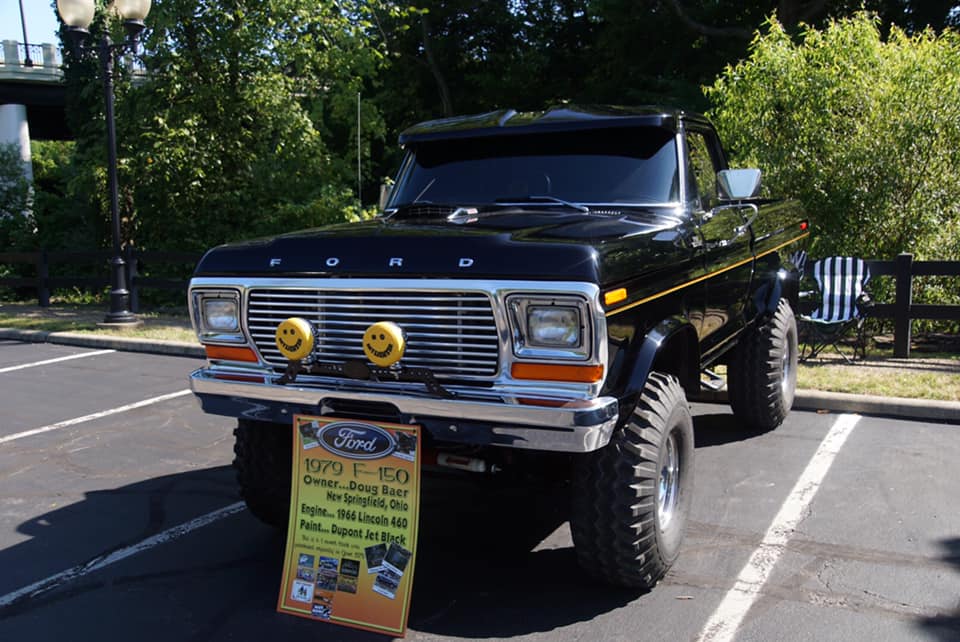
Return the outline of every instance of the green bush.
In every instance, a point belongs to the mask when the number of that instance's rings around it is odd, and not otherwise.
[[[50,250],[85,250],[99,247],[101,240],[100,228],[93,223],[97,217],[86,203],[74,197],[71,191],[71,183],[77,175],[77,167],[73,161],[75,146],[74,141],[33,141],[32,148],[35,197],[33,202],[37,229],[29,247],[31,251],[43,248]]]
[[[939,35],[929,30],[909,36],[895,26],[883,40],[876,18],[861,12],[850,18],[832,22],[822,31],[806,27],[795,41],[774,18],[754,39],[747,59],[727,68],[705,93],[713,105],[710,114],[732,151],[737,164],[763,168],[767,193],[798,198],[804,203],[814,225],[811,255],[852,254],[874,259],[890,259],[900,252],[913,252],[917,259],[946,259],[960,257],[960,94],[960,38],[949,29]]]
[[[18,146],[14,144],[1,144],[0,149],[0,251],[5,251],[21,249],[25,239],[28,239],[34,227],[34,222],[31,207],[30,183],[27,179],[24,166]]]

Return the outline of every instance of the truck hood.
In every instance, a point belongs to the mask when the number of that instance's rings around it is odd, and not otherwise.
[[[670,232],[683,224],[673,212],[649,210],[610,214],[509,209],[492,213],[482,213],[461,223],[432,220],[401,220],[379,219],[358,223],[337,225],[219,246],[207,252],[196,267],[195,276],[323,277],[442,278],[507,278],[587,281],[599,284],[617,279],[617,266],[629,253],[632,273],[638,274],[637,258],[645,256],[662,263],[671,250],[676,251],[678,234]]]

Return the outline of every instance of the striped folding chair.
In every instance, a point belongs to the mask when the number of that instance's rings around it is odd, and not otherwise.
[[[810,314],[801,314],[798,318],[798,328],[802,345],[800,357],[801,361],[817,357],[825,348],[832,347],[846,362],[851,361],[839,346],[840,342],[852,331],[856,332],[853,356],[856,360],[858,348],[864,357],[866,344],[863,334],[864,310],[869,302],[865,287],[870,278],[869,268],[862,259],[851,257],[828,257],[815,262],[810,272],[819,290],[819,304]]]

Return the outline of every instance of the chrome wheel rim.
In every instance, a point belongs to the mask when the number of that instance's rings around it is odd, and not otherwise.
[[[780,384],[782,397],[787,400],[791,393],[791,381],[793,365],[791,341],[787,341],[781,357],[781,380]]]
[[[667,528],[674,516],[678,499],[679,481],[679,460],[677,440],[675,433],[670,433],[664,445],[665,451],[658,477],[658,515],[661,529]]]

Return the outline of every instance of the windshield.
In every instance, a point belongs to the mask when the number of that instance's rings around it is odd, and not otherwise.
[[[390,204],[394,208],[415,203],[437,203],[459,205],[475,205],[512,202],[530,202],[531,197],[553,197],[533,200],[542,205],[578,203],[663,204],[678,201],[678,165],[673,133],[663,129],[651,127],[636,127],[627,129],[614,128],[449,140],[418,144],[407,157]]]

